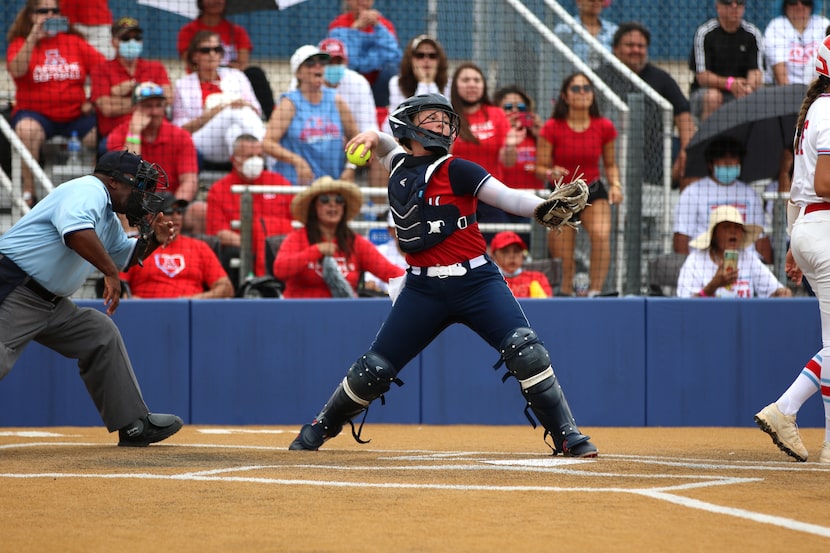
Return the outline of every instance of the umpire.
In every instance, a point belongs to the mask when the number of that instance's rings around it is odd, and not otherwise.
[[[58,187],[0,237],[0,380],[7,375],[29,342],[34,340],[66,357],[77,359],[81,377],[108,430],[119,431],[119,446],[145,446],[167,438],[182,428],[182,420],[175,415],[151,414],[145,404],[118,328],[109,317],[117,309],[121,294],[119,271],[141,262],[155,249],[172,238],[172,224],[157,214],[162,201],[155,191],[164,172],[130,152],[107,152],[100,159],[93,174],[71,180]],[[91,308],[80,308],[67,297],[77,291],[95,268],[104,274],[104,297],[107,315]],[[140,238],[128,238],[118,217],[118,213],[125,214],[130,222],[144,229]]]

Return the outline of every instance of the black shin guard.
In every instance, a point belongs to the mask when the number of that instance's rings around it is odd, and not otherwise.
[[[555,452],[562,453],[590,439],[589,437],[581,434],[574,420],[573,415],[556,377],[551,371],[550,375],[541,382],[527,389],[522,390],[530,408],[540,423],[551,436],[554,442]]]
[[[588,436],[583,435],[579,432],[566,399],[552,368],[548,352],[531,328],[519,328],[507,335],[500,346],[500,352],[510,374],[518,380],[529,409],[533,412],[539,422],[551,436],[554,442],[554,452],[565,453],[572,448],[589,440]]]
[[[346,391],[347,379],[345,379],[338,386],[319,414],[317,416],[313,425],[319,425],[323,431],[324,439],[328,439],[333,437],[340,433],[344,424],[359,414],[368,407],[369,402],[360,403],[351,398]]]
[[[403,384],[396,376],[398,371],[385,359],[374,352],[368,352],[355,362],[350,368],[346,376],[326,403],[312,424],[320,442],[317,447],[324,441],[335,436],[341,432],[344,425],[369,407],[370,403],[379,397],[383,400],[383,394],[388,391],[392,383]],[[352,434],[356,441],[365,443],[360,437],[360,430],[355,431],[352,424]]]

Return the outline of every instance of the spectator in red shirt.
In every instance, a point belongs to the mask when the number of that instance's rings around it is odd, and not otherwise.
[[[285,283],[284,298],[310,298],[355,297],[361,274],[365,271],[385,280],[403,275],[404,270],[388,261],[369,240],[351,230],[347,223],[360,212],[362,201],[361,189],[349,181],[336,180],[326,176],[316,180],[306,189],[295,196],[291,204],[291,213],[306,227],[292,231],[284,240],[277,254],[273,267],[274,276]]]
[[[134,108],[131,118],[115,128],[110,134],[107,141],[107,150],[129,150],[154,163],[158,163],[166,172],[168,177],[168,190],[178,198],[192,203],[198,190],[198,165],[195,146],[189,133],[166,120],[165,112],[168,101],[162,86],[152,82],[145,82],[137,85],[132,97]],[[185,222],[185,228],[190,232],[197,234],[204,234],[205,202],[201,201],[191,204]]]
[[[164,199],[162,211],[166,219],[172,221],[174,230],[170,241],[155,250],[144,262],[143,267],[136,265],[123,275],[130,288],[132,298],[184,298],[199,299],[232,297],[234,292],[231,282],[215,253],[206,242],[181,234],[183,216],[188,205],[186,200],[178,199],[170,193],[163,193]]]
[[[56,135],[70,137],[75,131],[88,148],[94,148],[96,119],[92,103],[88,100],[84,85],[92,67],[104,62],[105,58],[68,24],[67,19],[61,16],[58,0],[29,0],[17,15],[7,35],[7,68],[16,85],[15,106],[10,123],[35,160],[40,161],[40,150],[45,140]],[[27,166],[23,163],[22,178],[23,199],[31,206],[36,202],[33,178]],[[56,26],[50,29],[52,23],[44,27],[46,20],[53,20]]]
[[[504,231],[496,234],[493,238],[490,245],[491,254],[494,260],[513,294],[516,298],[541,298],[553,296],[552,289],[549,281],[545,274],[538,271],[524,270],[522,266],[527,252],[527,245],[517,233],[510,231]]]
[[[116,53],[110,38],[110,29],[113,19],[107,0],[60,0],[61,12],[77,30],[85,36],[87,41],[109,60],[113,59]]]
[[[189,73],[191,69],[187,55],[187,49],[194,36],[201,31],[211,31],[218,34],[224,49],[224,54],[220,65],[224,67],[231,67],[242,71],[248,78],[261,107],[264,119],[268,119],[275,106],[273,93],[265,73],[260,67],[249,65],[253,44],[245,28],[232,22],[225,18],[226,0],[196,0],[199,14],[196,19],[185,24],[179,31],[177,39],[177,48],[179,55],[185,63],[186,68]]]
[[[349,68],[362,74],[371,83],[376,105],[379,111],[378,121],[382,122],[385,118],[389,103],[389,80],[398,73],[402,55],[393,24],[378,11],[373,8],[374,0],[345,0],[346,11],[335,18],[329,25],[329,37],[342,41],[350,55]]]
[[[110,132],[118,125],[129,120],[133,110],[132,95],[138,83],[149,81],[154,82],[162,86],[166,98],[172,98],[172,90],[166,68],[161,62],[146,60],[140,57],[143,49],[143,32],[137,19],[130,17],[122,17],[111,28],[111,42],[117,52],[115,58],[93,68],[91,75],[91,99],[97,108],[98,120],[99,151],[106,151],[106,140]]]
[[[588,207],[580,213],[581,224],[590,239],[591,247],[589,272],[590,284],[586,294],[590,297],[598,295],[603,291],[611,260],[611,232],[612,226],[611,205],[623,203],[623,195],[619,168],[616,161],[616,144],[617,131],[612,121],[601,116],[593,85],[584,73],[574,73],[564,79],[550,119],[544,125],[538,135],[536,168],[537,176],[552,185],[561,179],[571,180],[581,174],[589,186]],[[562,273],[561,294],[572,295],[576,264],[574,255],[575,229],[568,227],[560,232],[548,232],[548,243],[552,258],[562,258]]]
[[[455,112],[459,114],[461,121],[459,136],[452,146],[451,153],[455,156],[462,157],[480,165],[496,178],[509,185],[503,176],[503,168],[515,166],[517,159],[517,146],[524,138],[517,130],[512,128],[506,115],[502,109],[492,104],[487,91],[486,79],[481,69],[475,64],[469,62],[458,65],[451,82],[451,102]],[[502,210],[480,202],[478,208],[479,221],[489,223],[511,222],[511,218]]]
[[[292,186],[290,182],[278,173],[263,169],[264,163],[262,142],[252,135],[245,134],[237,138],[234,144],[231,172],[211,185],[207,197],[207,234],[217,236],[224,249],[229,252],[229,256],[238,257],[241,240],[239,231],[232,228],[232,221],[241,221],[240,195],[232,193],[231,188],[235,184]],[[253,247],[254,271],[256,276],[265,276],[265,238],[273,235],[286,234],[292,231],[290,205],[294,195],[288,194],[252,194],[253,205],[252,238]]]

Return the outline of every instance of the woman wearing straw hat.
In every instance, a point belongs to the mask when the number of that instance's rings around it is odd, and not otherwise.
[[[403,275],[403,269],[389,262],[368,239],[353,232],[347,223],[360,212],[362,201],[360,189],[352,183],[321,176],[310,186],[295,196],[291,204],[291,215],[306,226],[287,235],[278,252],[273,267],[274,276],[285,283],[284,298],[354,297],[361,274],[365,271],[385,280]]]
[[[752,249],[748,249],[755,241],[763,230],[759,225],[745,224],[739,210],[733,206],[723,204],[711,212],[708,230],[689,243],[692,248],[681,269],[678,280],[677,295],[681,297],[721,297],[740,298],[763,297],[791,297],[793,292],[779,281]],[[739,251],[737,270],[724,265],[724,253],[727,249]]]

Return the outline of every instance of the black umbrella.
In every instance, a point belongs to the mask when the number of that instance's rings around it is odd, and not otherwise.
[[[729,136],[738,140],[745,146],[746,154],[742,166],[741,180],[747,182],[776,177],[779,170],[780,159],[784,149],[792,147],[796,120],[807,89],[807,85],[793,83],[792,85],[766,86],[747,96],[725,103],[702,123],[686,148],[687,158],[685,175],[689,177],[708,176],[708,170],[704,157],[705,148],[716,137]]]
[[[282,9],[302,2],[306,0],[231,0],[226,3],[226,7],[225,14],[229,15],[248,12],[266,10],[275,10]],[[138,4],[146,5],[181,15],[190,19],[195,19],[199,13],[195,2],[191,0],[138,0]]]

